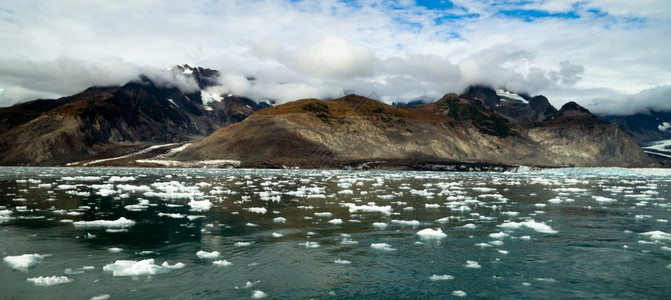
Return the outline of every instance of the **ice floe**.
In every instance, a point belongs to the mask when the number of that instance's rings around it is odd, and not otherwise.
[[[232,263],[226,260],[216,260],[212,262],[213,265],[221,267],[226,267],[232,265]]]
[[[196,256],[201,259],[216,259],[220,257],[220,253],[217,251],[208,252],[201,250],[196,253]]]
[[[517,229],[523,227],[529,228],[541,233],[553,234],[558,232],[557,230],[553,230],[550,226],[546,224],[541,222],[537,222],[533,220],[518,222],[510,221],[512,222],[506,222],[496,226],[506,229]]]
[[[468,260],[466,263],[465,267],[470,268],[481,268],[481,265],[476,261],[474,261]]]
[[[671,233],[667,233],[662,231],[651,231],[649,232],[645,232],[640,234],[651,239],[652,240],[658,241],[665,240],[671,240]]]
[[[343,260],[339,259],[334,262],[336,264],[347,265],[351,264],[351,261],[347,260]]]
[[[420,238],[425,239],[442,239],[448,236],[444,233],[443,232],[439,227],[438,229],[426,228],[416,233]]]
[[[44,287],[50,286],[69,283],[73,282],[73,280],[72,279],[65,276],[48,276],[46,277],[40,276],[38,277],[33,278],[29,278],[26,280],[37,286],[46,286]]]
[[[451,275],[433,275],[428,278],[432,281],[440,281],[453,280],[455,277]]]
[[[378,212],[386,215],[390,215],[391,214],[393,210],[391,206],[387,205],[388,206],[378,206],[374,204],[376,203],[369,203],[365,205],[362,205],[358,206],[355,204],[349,203],[345,204],[349,209],[350,214],[351,213],[364,212]]]
[[[3,258],[3,261],[8,264],[11,268],[15,270],[26,271],[30,269],[34,268],[42,262],[45,257],[39,254],[22,254],[24,255],[12,256],[7,256]]]
[[[116,220],[105,220],[83,221],[73,222],[73,226],[81,228],[101,228],[122,229],[126,229],[134,226],[136,222],[132,220],[126,219],[125,217],[121,217]]]
[[[260,290],[255,290],[252,295],[251,298],[254,299],[262,299],[268,297],[268,294]]]
[[[392,246],[386,243],[372,243],[371,246],[371,248],[378,250],[385,251],[394,251],[397,249],[393,248],[392,247]]]
[[[467,296],[467,293],[463,292],[465,291],[458,290],[456,290],[452,292],[451,295],[457,297],[463,297]]]
[[[191,207],[190,208],[191,211],[202,212],[210,210],[210,208],[214,205],[208,200],[192,200],[187,204]]]
[[[147,259],[138,261],[128,260],[118,260],[111,264],[108,264],[103,267],[103,271],[112,272],[112,276],[132,276],[153,275],[166,273],[173,269],[183,268],[185,265],[181,263],[178,263],[172,266],[165,262],[161,265],[157,265],[154,263],[154,259]]]

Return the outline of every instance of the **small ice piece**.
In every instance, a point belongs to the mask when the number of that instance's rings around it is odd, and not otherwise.
[[[135,181],[136,179],[135,177],[129,176],[111,176],[108,180],[109,183],[126,182]]]
[[[116,247],[112,247],[107,249],[109,251],[107,252],[114,253],[119,253],[123,251],[123,249],[121,248]]]
[[[505,255],[509,254],[509,251],[503,250],[498,250],[499,253]]]
[[[337,264],[343,264],[341,265],[351,264],[351,261],[347,260],[343,260],[339,259],[334,262]]]
[[[504,244],[503,241],[499,240],[497,240],[488,242],[490,244],[496,246],[500,246]]]
[[[371,246],[371,248],[378,250],[385,251],[395,251],[396,249],[391,247],[391,245],[386,243],[372,243]]]
[[[101,294],[90,298],[90,300],[105,300],[110,299],[111,296],[108,294]]]
[[[215,260],[217,261],[213,261],[213,265],[221,267],[227,267],[231,265],[232,265],[232,263],[226,260]]]
[[[272,235],[272,236],[276,238],[280,238],[284,236],[283,235],[282,233],[273,232]]]
[[[38,277],[33,278],[29,278],[26,280],[37,286],[51,286],[61,284],[69,283],[73,282],[73,280],[65,276],[50,276],[46,277],[40,276]]]
[[[433,275],[428,278],[432,281],[438,281],[453,280],[455,277],[451,275]]]
[[[616,202],[616,200],[614,199],[601,196],[592,196],[592,198],[596,201],[600,203],[609,203]]]
[[[309,241],[304,243],[299,243],[299,246],[305,246],[303,247],[311,249],[314,248],[318,248],[322,246],[318,243]]]
[[[509,235],[501,231],[502,232],[494,233],[489,234],[489,237],[496,239],[503,239]]]
[[[659,249],[666,251],[671,251],[671,247],[663,246]]]
[[[646,236],[652,240],[656,241],[665,240],[671,240],[671,234],[661,231],[649,231],[651,232],[647,232],[641,233],[641,235]]]
[[[375,222],[371,225],[377,229],[382,230],[386,229],[388,226],[388,224],[383,222]]]
[[[416,233],[420,238],[425,239],[442,239],[448,236],[439,228],[437,229],[426,228]]]
[[[467,223],[469,224],[466,224],[462,226],[460,226],[460,228],[473,229],[477,228],[477,225],[476,225],[472,223]]]
[[[392,207],[388,205],[386,206],[378,206],[373,203],[368,203],[367,205],[363,205],[359,206],[350,203],[345,205],[349,208],[349,213],[366,212],[378,212],[386,215],[390,215],[392,211]]]
[[[190,209],[191,211],[195,211],[202,212],[207,211],[214,205],[208,200],[189,200],[191,201],[187,204],[191,207]]]
[[[161,266],[167,269],[181,269],[185,267],[186,265],[183,263],[179,262],[173,265],[170,265],[166,260]]]
[[[188,215],[187,218],[187,219],[191,221],[202,218],[206,217],[203,215]]]
[[[331,217],[333,214],[329,212],[317,212],[313,214],[316,216],[319,217]]]
[[[218,251],[208,252],[201,250],[196,253],[196,256],[201,259],[214,259],[219,258],[220,254]]]
[[[0,211],[0,216],[7,216],[12,214],[13,212],[13,211],[5,209],[1,210]]]
[[[273,222],[276,223],[284,223],[288,220],[286,218],[282,217],[277,217],[273,219]]]
[[[254,213],[263,214],[267,213],[267,209],[263,207],[251,207],[247,209],[249,212]]]
[[[246,247],[251,246],[252,243],[250,242],[237,242],[233,245],[236,247]]]
[[[405,226],[411,226],[415,227],[421,225],[419,221],[415,220],[409,220],[411,221],[405,220],[391,220],[391,223],[400,225]]]
[[[538,232],[552,234],[559,232],[554,230],[546,224],[541,222],[537,222],[533,220],[528,221],[518,222],[506,222],[496,226],[506,229],[517,229],[521,227],[526,227],[534,230]]]
[[[527,240],[527,241],[531,239],[531,237],[527,235],[528,236],[522,236],[518,238],[522,240]]]
[[[268,294],[267,294],[260,290],[255,290],[252,295],[251,297],[254,299],[260,299],[268,297]]]
[[[468,260],[466,263],[465,267],[470,268],[481,268],[481,265],[476,261],[474,261]]]
[[[167,273],[170,269],[163,266],[156,265],[154,262],[154,259],[146,259],[138,261],[126,260],[118,260],[111,264],[108,264],[103,267],[103,270],[107,272],[112,272],[113,276],[132,276],[151,275]]]
[[[463,297],[467,296],[467,293],[463,292],[465,291],[458,290],[456,290],[452,292],[451,295],[457,297]]]
[[[491,247],[493,246],[487,243],[478,243],[474,245],[480,247],[482,248]]]
[[[158,216],[161,217],[166,217],[178,219],[181,219],[186,217],[187,216],[182,214],[176,213],[158,213]]]
[[[121,217],[116,220],[103,220],[87,221],[83,221],[73,222],[74,227],[87,228],[107,228],[120,229],[129,228],[135,225],[135,221],[127,219],[125,217]]]
[[[338,218],[339,219],[333,219],[329,221],[328,222],[335,225],[343,224],[343,220]]]
[[[26,271],[35,267],[41,263],[44,258],[44,256],[37,254],[24,254],[17,256],[7,256],[3,259],[11,268],[15,270]]]

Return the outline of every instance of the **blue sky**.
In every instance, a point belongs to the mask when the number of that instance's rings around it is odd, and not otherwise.
[[[449,92],[460,92],[470,84],[486,84],[515,91],[547,95],[556,106],[572,99],[597,111],[617,113],[644,111],[649,108],[671,109],[671,61],[667,52],[671,47],[671,0],[612,1],[608,0],[579,0],[499,1],[473,0],[434,1],[418,0],[322,0],[300,1],[278,0],[228,1],[199,0],[189,1],[135,1],[131,4],[115,1],[64,0],[11,1],[0,2],[0,38],[7,47],[0,53],[0,106],[41,97],[58,97],[78,92],[92,85],[120,85],[142,73],[169,78],[163,70],[177,64],[187,63],[221,70],[220,86],[214,92],[230,92],[259,99],[272,98],[284,101],[308,97],[331,98],[350,90],[365,95],[375,92],[388,102],[421,98],[436,99]],[[188,85],[183,78],[174,78],[176,86]],[[243,79],[248,76],[257,77],[254,86]]]

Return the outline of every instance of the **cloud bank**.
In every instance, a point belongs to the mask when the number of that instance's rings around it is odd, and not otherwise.
[[[0,39],[9,47],[0,54],[0,106],[41,97],[58,97],[78,92],[92,85],[120,85],[145,73],[157,82],[187,90],[195,89],[192,81],[161,70],[183,62],[222,71],[219,90],[250,97],[275,99],[282,102],[307,97],[331,98],[352,92],[367,95],[374,92],[385,101],[407,101],[420,98],[436,99],[448,92],[460,92],[470,84],[486,84],[532,94],[545,94],[556,106],[570,100],[589,106],[591,110],[602,113],[638,112],[649,108],[671,110],[667,92],[671,84],[671,63],[667,53],[671,46],[670,2],[663,0],[643,0],[635,2],[595,0],[497,1],[403,1],[349,0],[285,1],[275,0],[239,1],[135,1],[131,4],[72,0],[65,2],[47,1],[7,3],[0,11]],[[245,80],[249,75],[256,78],[253,84]]]

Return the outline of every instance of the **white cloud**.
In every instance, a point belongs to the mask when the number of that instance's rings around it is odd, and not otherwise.
[[[491,1],[453,1],[454,7],[442,10],[432,10],[415,5],[414,1],[385,1],[369,0],[341,2],[334,0],[300,1],[261,0],[255,1],[135,1],[130,10],[126,3],[73,0],[68,2],[42,1],[31,3],[16,1],[6,4],[0,12],[0,41],[9,46],[0,53],[0,106],[36,97],[68,95],[94,85],[122,84],[143,72],[161,82],[184,89],[193,89],[193,82],[157,70],[184,63],[221,70],[221,90],[252,97],[272,98],[284,101],[307,97],[336,97],[350,91],[366,95],[374,91],[386,101],[410,100],[421,97],[437,98],[448,92],[459,92],[469,84],[483,83],[507,87],[512,90],[547,94],[555,104],[573,99],[586,105],[622,94],[642,104],[631,107],[645,107],[649,95],[641,91],[671,84],[671,63],[667,53],[671,44],[671,19],[671,2],[663,0],[620,1],[582,0],[500,1],[494,6]],[[504,15],[501,10],[532,9],[572,16],[568,17],[524,18]],[[245,79],[249,76],[257,78],[253,83]]]

